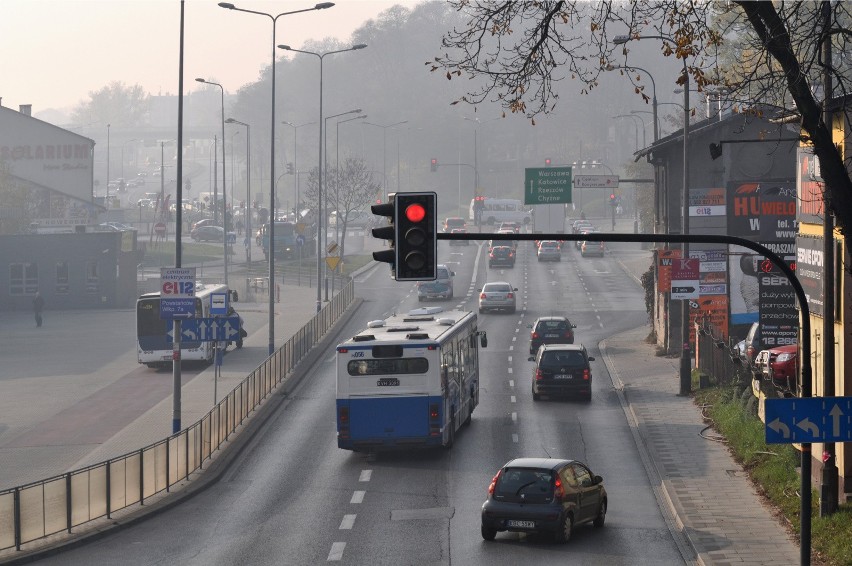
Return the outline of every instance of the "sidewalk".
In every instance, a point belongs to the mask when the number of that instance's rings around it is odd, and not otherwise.
[[[679,531],[690,547],[682,550],[699,564],[734,564],[764,565],[798,564],[799,547],[757,494],[745,471],[735,462],[725,444],[704,439],[699,434],[706,425],[692,398],[679,396],[679,358],[657,357],[655,345],[644,343],[650,328],[643,326],[609,338],[601,343],[602,353],[645,461],[645,466],[662,508],[671,511],[674,531]],[[650,252],[637,253],[637,257],[620,262],[623,269],[636,280],[650,263]]]

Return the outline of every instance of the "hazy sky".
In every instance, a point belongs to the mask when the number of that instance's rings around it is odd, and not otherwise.
[[[178,86],[180,0],[1,0],[0,5],[0,93],[3,106],[16,109],[21,104],[33,104],[33,114],[52,108],[68,109],[88,98],[89,93],[117,80],[130,86],[138,83],[151,94],[177,94]],[[225,9],[218,6],[218,0],[186,0],[184,39],[184,91],[189,92],[205,86],[193,81],[197,76],[220,82],[228,93],[234,93],[242,86],[257,79],[262,69],[270,64],[272,56],[272,21],[268,17]],[[395,4],[413,6],[418,0],[338,0],[333,8],[284,16],[277,20],[275,43],[301,47],[306,40],[332,36],[346,41],[355,29]],[[232,0],[236,7],[273,14],[313,7],[319,0]]]

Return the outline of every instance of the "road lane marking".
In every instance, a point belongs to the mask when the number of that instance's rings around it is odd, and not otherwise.
[[[506,368],[508,369],[508,373],[511,374],[513,373],[513,368],[509,367],[511,368]]]
[[[513,358],[512,356],[508,356],[508,362],[510,362],[511,363]]]
[[[513,394],[510,398],[510,402],[512,403],[516,403],[516,398]]]
[[[343,518],[339,527],[339,530],[352,530],[356,516],[356,514],[346,514]]]
[[[519,439],[517,434],[512,434],[512,439],[513,443],[518,443]]]
[[[517,412],[512,412],[511,415],[512,421],[515,423],[517,423]]]
[[[363,502],[365,495],[366,491],[359,490],[354,492],[350,501],[351,504],[359,504]]]
[[[514,386],[514,380],[509,380],[509,386],[513,388]]]
[[[362,482],[369,482],[371,478],[372,470],[367,469],[369,470],[362,470],[359,477],[359,481]]]
[[[338,561],[342,560],[343,554],[346,544],[345,542],[334,542],[327,558],[327,561]]]

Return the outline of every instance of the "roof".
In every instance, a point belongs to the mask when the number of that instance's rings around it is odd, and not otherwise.
[[[548,351],[582,351],[586,348],[581,344],[544,344],[539,348]]]
[[[560,468],[567,464],[575,461],[576,460],[551,458],[529,457],[523,457],[514,459],[506,463],[503,467],[521,467],[532,468],[549,469],[551,470]]]
[[[338,345],[340,347],[368,346],[376,343],[412,341],[413,345],[422,345],[424,340],[437,341],[443,336],[452,333],[460,324],[476,317],[473,313],[464,311],[455,310],[445,311],[440,307],[426,307],[412,310],[405,314],[391,316],[386,319],[368,322],[367,328],[360,331],[353,337]]]
[[[567,321],[568,319],[567,317],[563,316],[541,316],[536,319],[536,322],[541,321]]]

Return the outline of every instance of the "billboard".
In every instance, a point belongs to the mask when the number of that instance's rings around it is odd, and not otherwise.
[[[818,159],[813,152],[813,147],[798,147],[797,152],[797,169],[796,173],[797,205],[796,217],[799,222],[822,224],[823,220],[824,185],[822,181]]]
[[[824,271],[824,238],[817,236],[798,236],[796,240],[797,255],[796,264],[796,270],[797,276],[803,288],[811,314],[824,316],[824,283],[822,275]]]
[[[91,202],[93,183],[93,152],[94,144],[92,140],[8,108],[0,107],[0,161],[7,163],[11,175],[39,186],[53,190],[82,201]]]

